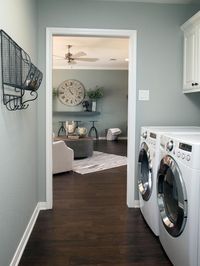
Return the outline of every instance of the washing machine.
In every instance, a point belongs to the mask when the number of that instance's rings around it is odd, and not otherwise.
[[[159,230],[158,223],[157,219],[153,216],[158,213],[158,209],[155,203],[157,199],[157,195],[154,186],[153,173],[155,168],[154,163],[155,165],[155,159],[156,139],[152,135],[147,127],[142,127],[141,130],[140,148],[139,152],[138,165],[138,184],[139,194],[140,208],[141,212],[147,223],[155,235],[158,235]]]
[[[198,234],[199,230],[200,198],[200,134],[175,134],[169,134],[163,135],[160,141],[160,153],[161,159],[157,175],[157,196],[159,211],[159,239],[165,251],[174,266],[198,266],[200,263],[198,256],[199,240]]]
[[[138,185],[139,195],[140,209],[143,216],[153,233],[157,236],[159,235],[159,214],[157,200],[157,187],[156,183],[157,179],[157,172],[160,160],[159,148],[160,146],[160,138],[163,133],[172,132],[175,134],[184,133],[186,134],[190,132],[195,134],[195,132],[200,132],[200,127],[141,127],[141,134],[139,154],[138,163]]]

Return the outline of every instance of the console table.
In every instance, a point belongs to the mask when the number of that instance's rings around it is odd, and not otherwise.
[[[93,138],[91,137],[87,137],[76,139],[70,139],[66,136],[59,136],[54,138],[55,141],[62,140],[66,143],[67,146],[74,150],[74,158],[76,159],[80,158],[91,157],[93,154]]]
[[[60,115],[58,114],[64,115],[62,114],[69,116],[93,116],[100,115],[100,112],[96,111],[89,112],[88,110],[88,112],[84,111],[53,111],[54,116],[55,115]]]

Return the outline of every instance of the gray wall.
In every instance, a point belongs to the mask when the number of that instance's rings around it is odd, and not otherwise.
[[[39,30],[38,34],[39,48],[39,65],[45,72],[45,33],[46,27],[89,28],[112,29],[130,29],[138,31],[137,55],[137,90],[142,89],[150,89],[150,101],[146,102],[141,102],[137,101],[137,117],[136,136],[130,136],[136,139],[136,145],[139,146],[139,130],[141,125],[200,125],[200,94],[184,95],[182,91],[183,34],[180,29],[181,24],[199,10],[200,6],[148,4],[126,2],[100,1],[102,2],[87,0],[56,0],[45,0],[38,1],[39,7]],[[41,89],[39,109],[40,116],[39,125],[40,126],[39,133],[40,138],[39,142],[40,182],[40,199],[45,200],[45,95],[45,83]]]
[[[85,117],[81,116],[68,116],[67,114],[56,112],[54,112],[53,119],[53,129],[56,134],[58,131],[59,125],[58,121],[73,120],[79,120],[83,122],[79,125],[85,127],[89,130],[91,123],[88,121],[95,120],[99,122],[96,125],[100,137],[105,137],[105,129],[112,127],[117,127],[121,128],[122,132],[122,136],[126,136],[127,118],[127,105],[128,83],[128,71],[124,70],[53,70],[53,87],[57,88],[64,80],[71,79],[76,79],[80,81],[84,86],[87,91],[90,88],[95,88],[96,85],[104,87],[104,97],[97,100],[97,110],[101,115]],[[83,110],[82,104],[73,107],[69,107],[61,103],[57,97],[54,97],[53,102],[53,111],[76,111]]]
[[[28,110],[11,112],[6,109],[1,100],[0,109],[0,143],[0,172],[1,170],[0,186],[0,265],[5,266],[9,265],[29,221],[38,200],[37,164],[36,159],[36,145],[37,141],[36,136],[36,127],[37,129],[36,117],[37,113],[36,102],[31,103]],[[36,47],[37,41],[36,23],[37,19],[37,7],[35,1],[31,0],[6,0],[8,1],[0,0],[0,28],[6,31],[25,51],[29,53],[34,63],[37,63],[37,51]],[[0,89],[0,95],[2,100],[2,89]]]

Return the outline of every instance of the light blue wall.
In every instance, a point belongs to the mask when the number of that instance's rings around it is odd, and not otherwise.
[[[97,100],[97,110],[101,115],[85,117],[81,116],[68,116],[67,114],[56,112],[54,112],[53,119],[53,129],[56,134],[58,131],[59,125],[59,121],[74,120],[79,120],[83,122],[80,125],[85,127],[89,130],[92,124],[88,121],[95,120],[99,122],[95,124],[100,137],[105,137],[105,129],[112,127],[119,127],[122,131],[122,136],[126,136],[127,126],[127,105],[128,83],[128,70],[53,70],[53,87],[56,88],[65,80],[70,79],[76,79],[80,81],[84,86],[87,91],[90,88],[95,88],[97,85],[104,88],[104,97]],[[54,97],[53,106],[53,111],[76,111],[83,110],[82,104],[73,107],[69,107],[63,104],[59,101],[57,97]]]
[[[31,103],[27,110],[11,112],[7,110],[1,100],[0,109],[0,173],[0,261],[0,265],[5,266],[9,265],[18,245],[27,226],[34,209],[38,201],[38,191],[37,168],[36,155],[37,151],[36,144],[37,113],[36,102]],[[31,57],[34,63],[37,63],[37,23],[37,8],[35,0],[0,0],[0,28],[7,32]],[[2,100],[2,89],[0,84],[0,95]]]
[[[44,0],[38,1],[39,7],[39,30],[38,34],[39,46],[39,65],[45,72],[45,33],[46,27],[89,28],[112,29],[129,29],[138,31],[137,56],[137,91],[140,89],[150,89],[150,101],[146,102],[141,102],[137,101],[137,115],[136,136],[130,136],[136,139],[136,145],[139,146],[139,130],[141,125],[200,125],[200,93],[188,96],[182,93],[182,74],[183,34],[180,29],[181,24],[199,10],[200,6],[178,5],[144,4],[140,3],[104,1],[99,2],[90,0]],[[40,170],[40,199],[44,200],[45,189],[45,105],[45,83],[40,94],[40,102],[39,107],[40,119],[39,123],[40,129],[39,134],[40,138],[39,142],[40,156],[39,154]]]

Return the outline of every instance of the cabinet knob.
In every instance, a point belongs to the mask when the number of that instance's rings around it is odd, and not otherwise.
[[[198,86],[198,83],[193,84],[196,86]]]
[[[192,86],[196,85],[194,84],[196,83],[192,83]]]

